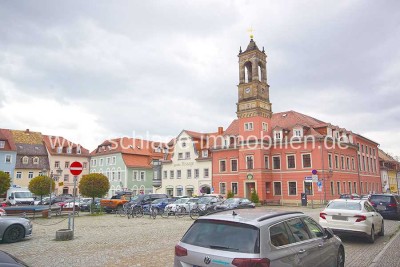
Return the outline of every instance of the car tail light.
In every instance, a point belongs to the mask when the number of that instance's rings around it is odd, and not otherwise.
[[[375,205],[377,204],[371,201],[369,202],[373,205]]]
[[[386,206],[390,207],[393,207],[397,208],[397,203],[391,203]]]
[[[358,218],[356,219],[356,223],[357,222],[365,221],[367,217],[364,215],[355,215],[354,217]]]
[[[322,212],[321,211],[320,216],[322,219],[326,219],[326,215],[328,214]]]
[[[270,265],[270,260],[267,258],[236,258],[232,261],[232,265],[239,267],[269,267]]]
[[[178,256],[187,256],[187,249],[184,248],[178,245],[176,245],[175,248],[175,255]]]

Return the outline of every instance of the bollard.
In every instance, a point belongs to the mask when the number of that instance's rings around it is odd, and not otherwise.
[[[68,229],[71,229],[71,213],[69,213],[68,216]]]

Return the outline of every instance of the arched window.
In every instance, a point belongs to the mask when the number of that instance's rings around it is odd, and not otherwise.
[[[249,60],[248,62],[246,62],[244,66],[245,68],[245,83],[248,83],[252,81],[252,64]]]
[[[25,155],[22,159],[22,163],[24,164],[28,164],[29,160],[30,159],[26,156]]]
[[[39,164],[39,158],[38,157],[34,157],[33,160],[33,164]]]
[[[258,80],[261,81],[262,81],[262,74],[263,76],[262,71],[262,67],[260,63],[258,66]]]

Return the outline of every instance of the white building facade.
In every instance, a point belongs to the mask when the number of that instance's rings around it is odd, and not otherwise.
[[[211,193],[212,169],[212,161],[209,148],[201,145],[202,141],[206,139],[207,134],[197,133],[183,130],[177,138],[174,146],[167,160],[162,161],[162,168],[161,172],[162,176],[162,186],[155,191],[157,193],[164,193],[170,196],[196,196],[207,193]]]

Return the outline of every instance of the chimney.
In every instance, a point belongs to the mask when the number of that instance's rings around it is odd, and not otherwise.
[[[26,129],[25,133],[28,134],[30,133],[29,129]]]
[[[223,127],[218,127],[218,135],[222,135],[224,131],[223,132]]]

